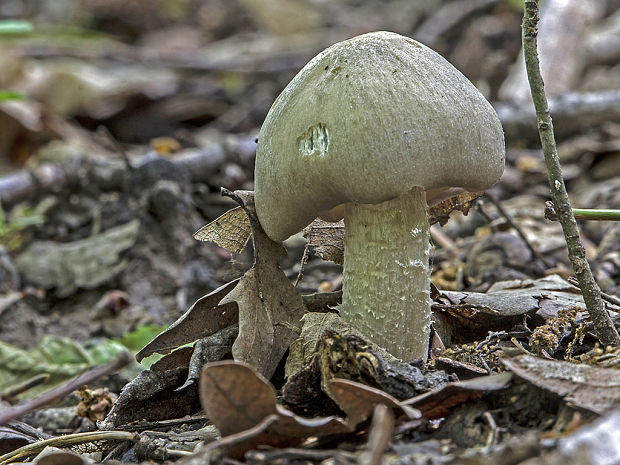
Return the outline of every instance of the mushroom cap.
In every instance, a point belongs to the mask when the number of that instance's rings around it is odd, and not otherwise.
[[[498,116],[489,103],[467,78],[436,52],[412,39],[390,32],[372,32],[332,45],[315,57],[292,79],[273,104],[260,131],[255,164],[255,202],[258,217],[267,235],[275,241],[282,241],[340,204],[352,202],[372,204],[392,199],[416,187],[426,188],[428,197],[435,197],[443,190],[456,187],[471,191],[485,190],[497,182],[503,172],[505,159],[503,131]]]

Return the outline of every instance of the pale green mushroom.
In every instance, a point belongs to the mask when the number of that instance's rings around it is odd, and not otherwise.
[[[258,217],[267,235],[275,241],[283,241],[318,217],[336,219],[344,213],[345,231],[343,301],[339,310],[343,318],[376,343],[401,359],[426,359],[431,318],[429,288],[429,228],[426,211],[427,202],[433,202],[457,190],[481,191],[497,183],[503,171],[505,158],[503,131],[495,111],[474,85],[439,54],[412,39],[391,32],[372,32],[332,45],[311,60],[290,82],[273,104],[260,131],[255,166],[255,200]]]

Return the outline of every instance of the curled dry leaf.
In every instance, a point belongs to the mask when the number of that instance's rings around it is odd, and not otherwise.
[[[208,364],[203,368],[200,386],[200,397],[202,405],[207,415],[220,431],[223,437],[249,429],[257,425],[268,416],[277,413],[276,405],[275,390],[268,380],[258,373],[248,364],[241,362],[222,361]]]
[[[283,355],[299,334],[301,325],[300,321],[305,312],[305,308],[301,295],[279,267],[279,259],[285,251],[282,245],[269,239],[262,229],[255,213],[253,193],[248,191],[237,191],[228,194],[241,204],[250,219],[254,243],[254,265],[241,279],[238,285],[222,300],[221,304],[236,302],[239,308],[239,334],[233,346],[233,357],[237,360],[244,361],[255,367],[260,373],[269,378],[274,372]]]
[[[157,421],[174,418],[179,418],[197,411],[198,405],[198,395],[197,388],[189,389],[180,394],[174,391],[187,379],[188,366],[193,352],[193,347],[185,347],[174,351],[154,363],[150,369],[142,371],[138,376],[124,386],[118,398],[106,418],[97,425],[103,430],[109,430],[136,421]]]
[[[305,419],[298,416],[276,404],[276,392],[272,385],[249,364],[236,361],[223,361],[208,364],[204,367],[200,384],[200,399],[207,415],[220,431],[223,437],[220,441],[211,444],[200,453],[207,454],[215,448],[225,448],[231,457],[242,457],[244,452],[260,445],[287,447],[299,445],[306,437],[348,433],[353,430],[341,420],[335,417],[327,417],[312,419]]]
[[[167,354],[172,350],[185,344],[190,343],[214,333],[233,324],[237,317],[237,309],[235,303],[220,304],[221,300],[239,284],[239,278],[218,288],[197,300],[190,309],[186,312],[167,329],[157,336],[135,355],[138,362],[155,353]]]
[[[333,379],[327,382],[327,390],[329,395],[347,415],[347,424],[353,428],[370,418],[377,405],[384,405],[390,408],[399,416],[405,416],[408,420],[418,419],[422,416],[419,411],[399,403],[397,399],[386,393],[378,389],[363,384],[348,380],[342,379]]]
[[[247,244],[251,234],[251,230],[249,218],[241,206],[238,206],[226,212],[210,223],[204,226],[196,232],[193,236],[196,240],[213,242],[219,246],[233,253],[241,253]]]
[[[484,193],[480,192],[464,192],[456,196],[447,199],[434,205],[428,209],[429,224],[439,223],[443,226],[448,221],[450,213],[456,210],[462,212],[466,217],[474,201]]]
[[[497,375],[480,377],[475,379],[447,384],[443,388],[426,393],[412,398],[402,402],[401,404],[418,409],[428,420],[443,418],[454,408],[472,399],[476,399],[488,393],[507,389],[511,384],[513,377],[512,373],[507,372]]]

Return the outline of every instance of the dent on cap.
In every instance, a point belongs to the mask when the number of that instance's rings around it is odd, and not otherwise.
[[[325,156],[329,148],[329,132],[326,125],[323,123],[318,123],[313,125],[298,138],[299,142],[299,152],[301,156]]]
[[[471,190],[483,190],[496,183],[504,169],[504,143],[501,125],[493,108],[471,83],[441,56],[413,39],[389,32],[374,32],[333,45],[312,59],[290,82],[272,106],[260,131],[255,170],[255,199],[258,216],[266,232],[273,240],[280,241],[299,231],[319,215],[340,204],[348,202],[378,203],[398,196],[416,186],[434,189],[455,187]]]

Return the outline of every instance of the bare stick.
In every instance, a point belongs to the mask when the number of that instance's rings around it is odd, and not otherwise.
[[[585,257],[585,251],[580,239],[576,221],[568,197],[563,179],[555,141],[552,122],[542,80],[537,52],[537,38],[538,4],[537,0],[526,0],[524,17],[522,27],[522,36],[526,67],[530,88],[536,111],[539,132],[549,180],[551,196],[563,230],[567,244],[569,257],[582,292],[587,309],[592,319],[597,336],[601,343],[605,345],[620,345],[620,337],[604,307],[601,297],[601,291],[593,277],[588,263]]]
[[[8,421],[16,419],[52,401],[69,394],[83,385],[90,383],[101,376],[115,372],[122,368],[131,361],[131,355],[127,352],[122,352],[116,359],[104,366],[96,367],[91,370],[64,384],[50,390],[44,393],[30,401],[17,406],[4,409],[0,409],[0,425],[6,424]]]

